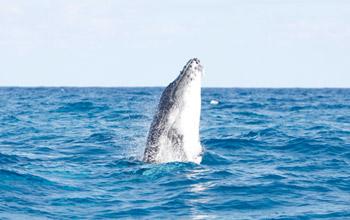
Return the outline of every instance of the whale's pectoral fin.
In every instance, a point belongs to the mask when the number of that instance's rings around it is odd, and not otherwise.
[[[184,151],[183,147],[184,143],[183,139],[183,135],[178,133],[179,132],[175,129],[173,128],[169,130],[168,135],[168,139],[169,139],[171,143],[175,153],[182,159],[180,160],[186,160],[187,158],[187,157]]]

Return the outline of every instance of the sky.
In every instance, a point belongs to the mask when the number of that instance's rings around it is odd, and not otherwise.
[[[205,68],[203,87],[350,87],[350,0],[197,0],[62,0],[0,0],[0,86],[106,86],[110,87],[129,86],[165,86],[171,82],[190,58],[198,57]]]

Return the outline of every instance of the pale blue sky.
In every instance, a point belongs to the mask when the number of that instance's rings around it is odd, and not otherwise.
[[[164,86],[174,79],[189,58],[198,57],[205,67],[203,86],[219,87],[350,87],[350,0],[344,0],[225,0],[123,0],[50,0],[0,0],[0,86]]]

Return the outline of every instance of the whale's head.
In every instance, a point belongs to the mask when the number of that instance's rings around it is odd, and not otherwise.
[[[192,58],[194,59],[190,59],[184,67],[179,76],[180,80],[181,81],[188,84],[189,83],[193,82],[191,81],[201,80],[203,69],[202,65],[200,64],[200,60],[197,58]]]
[[[184,67],[180,74],[174,82],[176,87],[174,95],[177,97],[181,97],[185,94],[197,93],[199,92],[200,93],[201,84],[201,80],[203,73],[203,68],[198,58],[192,58],[194,59],[190,59]]]

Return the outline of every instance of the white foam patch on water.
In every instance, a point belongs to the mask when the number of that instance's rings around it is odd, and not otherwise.
[[[214,99],[215,100],[211,100],[210,103],[212,105],[218,105],[219,103],[219,101]]]

